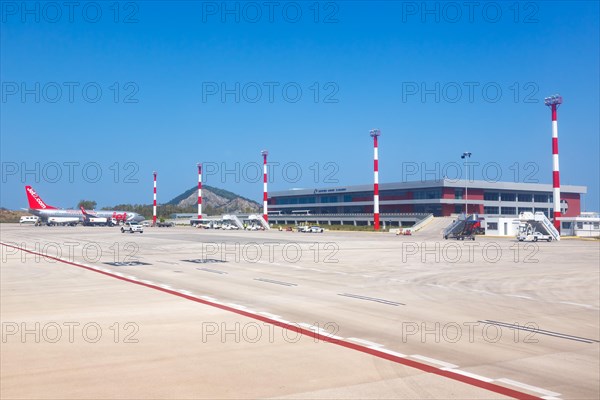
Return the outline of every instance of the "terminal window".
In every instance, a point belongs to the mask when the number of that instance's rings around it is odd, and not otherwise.
[[[501,200],[504,201],[516,201],[516,194],[514,193],[507,192],[505,193],[501,193]]]
[[[516,208],[514,207],[502,207],[501,210],[501,214],[504,215],[516,215]]]
[[[491,201],[498,201],[499,199],[499,193],[497,192],[484,192],[484,200]]]
[[[522,193],[518,194],[518,201],[523,202],[531,202],[533,198],[532,194],[525,193]]]
[[[495,215],[499,214],[499,207],[489,206],[485,206],[484,209],[484,213],[487,214],[491,214]]]

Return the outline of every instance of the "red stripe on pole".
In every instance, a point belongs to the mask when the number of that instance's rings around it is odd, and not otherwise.
[[[553,137],[552,140],[552,153],[554,154],[558,154],[558,139],[557,137]]]
[[[560,184],[559,171],[553,171],[553,188],[560,188]]]
[[[375,159],[374,162],[374,171],[376,171],[377,173],[378,169],[378,159]]]
[[[552,110],[552,121],[557,121],[557,106],[556,104],[552,104],[551,108]]]
[[[374,194],[377,195],[379,194],[379,184],[377,183],[375,184],[374,185]]]
[[[198,204],[202,204],[202,198],[200,197],[198,197]]]

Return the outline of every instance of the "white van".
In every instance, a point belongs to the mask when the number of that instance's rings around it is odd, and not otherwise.
[[[39,217],[37,216],[21,216],[20,219],[19,224],[27,223],[31,223],[35,224],[39,222]]]

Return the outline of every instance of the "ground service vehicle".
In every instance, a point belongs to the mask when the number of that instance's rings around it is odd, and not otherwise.
[[[36,224],[39,222],[40,218],[37,216],[21,216],[19,222],[19,224],[27,223],[31,223]]]
[[[520,241],[532,241],[536,242],[539,240],[545,240],[549,242],[552,241],[552,235],[544,234],[538,231],[529,223],[522,223],[519,225],[517,239]]]
[[[121,232],[123,233],[127,232],[131,233],[140,232],[138,233],[143,233],[143,226],[140,224],[133,222],[126,222],[121,228]]]

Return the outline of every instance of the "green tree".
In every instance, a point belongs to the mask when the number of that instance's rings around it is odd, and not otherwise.
[[[78,203],[77,208],[78,208],[82,207],[87,210],[90,209],[95,209],[97,202],[92,200],[82,200]]]

